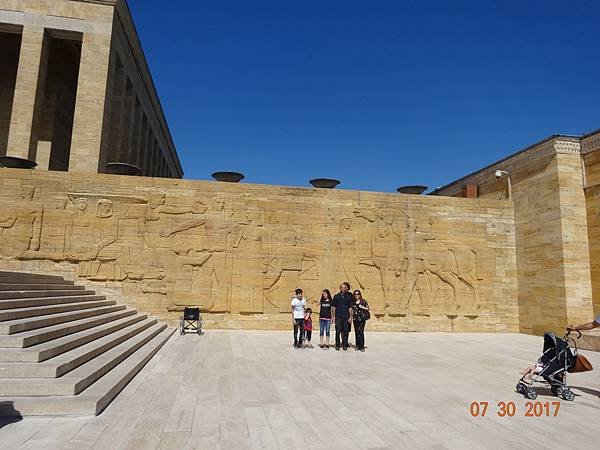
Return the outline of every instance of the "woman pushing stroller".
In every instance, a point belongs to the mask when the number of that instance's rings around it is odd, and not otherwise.
[[[533,386],[536,382],[549,384],[553,394],[567,401],[573,401],[575,396],[567,384],[567,372],[580,372],[592,369],[588,360],[577,352],[576,340],[570,337],[571,327],[569,327],[563,339],[549,332],[544,334],[544,340],[543,353],[536,363],[528,367],[521,372],[523,376],[517,384],[516,390],[527,398],[533,400],[538,396]],[[581,336],[580,331],[573,327],[576,332]]]

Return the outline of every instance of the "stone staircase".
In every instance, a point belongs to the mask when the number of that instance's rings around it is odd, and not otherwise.
[[[0,271],[0,416],[26,415],[98,415],[116,396],[172,335],[174,330],[152,318],[126,307],[60,277]]]

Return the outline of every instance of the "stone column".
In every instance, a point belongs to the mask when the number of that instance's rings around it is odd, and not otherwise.
[[[582,174],[582,166],[580,154],[573,149],[579,150],[579,143],[563,142],[558,141],[556,145],[558,153],[556,157],[558,176],[558,190],[562,244],[562,258],[564,275],[565,303],[566,322],[560,323],[563,327],[568,324],[575,324],[588,322],[594,313],[593,308],[590,256],[590,248],[588,238],[588,226],[586,210],[586,202]]]
[[[118,162],[132,163],[131,157],[132,151],[131,145],[132,143],[132,130],[134,121],[135,105],[135,96],[133,90],[133,86],[128,79],[126,86],[125,95],[123,101],[124,108],[123,113],[123,118],[121,126],[121,136],[120,149],[118,158]]]
[[[104,34],[84,33],[83,38],[81,59],[78,82],[77,96],[75,108],[72,140],[69,163],[69,171],[75,171],[97,173],[99,164],[104,113],[111,42],[111,34]]]
[[[152,158],[151,174],[152,178],[157,176],[158,166],[158,144],[156,140],[154,140],[153,143],[151,152]]]
[[[158,147],[157,152],[157,157],[156,162],[155,175],[153,176],[159,177],[161,176],[162,166],[162,160],[160,156],[160,150]]]
[[[123,126],[125,110],[125,100],[127,85],[127,77],[123,66],[117,62],[112,78],[112,87],[109,101],[110,103],[110,112],[106,126],[108,127],[108,143],[106,151],[106,163],[123,162],[120,158],[121,149],[123,145]]]
[[[162,153],[162,149],[159,149],[159,151],[160,157],[159,155],[160,161],[160,172],[159,174],[161,178],[164,178],[165,176],[165,170],[167,166],[167,165],[164,158]]]
[[[13,102],[7,149],[7,155],[25,159],[35,160],[35,150],[30,156],[31,136],[35,114],[36,100],[43,95],[47,60],[47,51],[44,36],[44,28],[40,26],[28,25],[23,27],[22,38]]]
[[[152,170],[153,154],[154,136],[151,128],[148,122],[148,131],[146,143],[144,150],[144,172],[145,176],[152,176],[151,174]]]
[[[145,176],[147,173],[147,148],[149,139],[149,135],[150,131],[148,125],[147,119],[144,113],[142,111],[142,131],[140,143],[138,150],[138,154],[137,159],[143,175]]]
[[[136,96],[134,94],[134,111],[133,126],[131,127],[130,150],[128,157],[128,162],[141,168],[139,160],[139,149],[143,130],[142,129],[142,113],[141,106]]]

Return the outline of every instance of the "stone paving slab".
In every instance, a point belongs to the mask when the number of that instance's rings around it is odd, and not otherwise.
[[[204,335],[174,336],[99,417],[69,418],[26,418],[16,422],[10,419],[0,420],[0,449],[229,449],[241,448],[378,449],[396,448],[463,449],[484,447],[488,449],[598,448],[597,426],[600,422],[600,353],[582,351],[599,371],[568,376],[577,398],[572,402],[562,402],[557,417],[525,417],[527,400],[514,392],[519,370],[534,361],[541,353],[542,337],[515,334],[367,333],[367,352],[291,348],[291,332],[207,331]],[[488,401],[486,417],[472,417],[469,408],[473,401]],[[517,413],[512,417],[498,417],[498,402],[514,402]],[[542,387],[536,401],[550,402],[559,400]]]

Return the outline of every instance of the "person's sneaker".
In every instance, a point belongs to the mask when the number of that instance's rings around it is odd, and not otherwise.
[[[309,348],[311,348],[311,349],[315,347],[311,344],[309,344]]]
[[[348,347],[346,346],[342,348],[344,349],[342,350],[347,351],[348,349]]]
[[[336,351],[339,351],[340,349],[339,345],[338,347],[337,345],[335,348]]]
[[[363,348],[360,349],[361,352],[365,352],[365,349]]]
[[[359,351],[359,348],[355,347],[355,351]]]
[[[319,346],[322,350],[324,346],[323,345],[323,344],[319,344]]]

